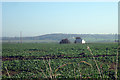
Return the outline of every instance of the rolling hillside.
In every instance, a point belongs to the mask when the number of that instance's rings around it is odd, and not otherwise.
[[[80,37],[85,40],[85,41],[89,43],[90,42],[114,42],[117,38],[118,36],[115,34],[45,34],[45,35],[30,37],[21,37],[23,38],[17,37],[3,37],[2,40],[4,42],[20,42],[21,38],[22,40],[22,42],[58,42],[62,39],[67,38],[72,42],[74,42],[75,38],[76,37]]]

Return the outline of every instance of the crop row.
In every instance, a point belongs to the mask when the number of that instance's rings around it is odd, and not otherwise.
[[[102,75],[102,78],[107,78],[114,79],[115,77],[115,76],[116,57],[118,45],[115,43],[106,43],[84,44],[62,44],[64,45],[56,44],[51,44],[39,43],[41,44],[33,43],[14,44],[8,44],[4,43],[3,46],[3,51],[2,57],[5,58],[14,57],[12,58],[20,57],[24,58],[31,57],[30,59],[26,60],[27,59],[15,60],[11,60],[13,61],[7,60],[3,61],[2,68],[3,78],[28,78],[26,79],[37,78],[39,79],[44,78],[100,78]],[[49,58],[54,56],[68,57],[85,57],[83,58],[74,58],[68,59],[70,58],[64,59],[66,58],[56,59],[51,59]],[[113,56],[108,56],[94,57],[98,55],[115,55]],[[33,58],[43,58],[41,59],[35,59]],[[88,45],[90,49],[87,48]],[[100,70],[100,71],[98,70],[99,68]],[[47,58],[46,60],[44,59]]]

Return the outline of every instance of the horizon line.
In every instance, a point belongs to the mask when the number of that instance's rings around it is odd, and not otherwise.
[[[34,37],[46,35],[55,34],[94,34],[92,35],[96,34],[107,35],[111,34],[114,35],[119,33],[49,33],[47,34],[42,34],[35,36],[37,35],[31,36],[22,36],[25,37]],[[4,37],[21,37],[19,36],[1,36]]]

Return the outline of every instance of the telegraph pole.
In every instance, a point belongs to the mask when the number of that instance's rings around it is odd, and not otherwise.
[[[22,30],[20,33],[20,43],[22,43]]]

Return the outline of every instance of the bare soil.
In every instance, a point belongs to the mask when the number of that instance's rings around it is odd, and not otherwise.
[[[0,57],[1,59],[2,57],[2,61],[11,60],[9,61],[14,60],[25,60],[38,59],[42,60],[42,59],[46,60],[51,59],[63,59],[61,58],[67,59],[80,58],[84,58],[91,57],[93,56],[83,56],[73,57],[69,57],[66,55],[48,55],[40,57],[32,56],[23,57],[25,56],[14,56]],[[110,54],[112,55],[97,55],[93,57],[99,57],[113,56],[117,56],[114,54]],[[83,54],[82,53],[82,55],[83,55]]]

